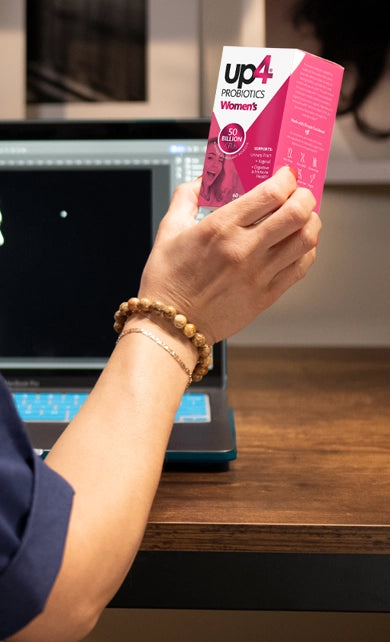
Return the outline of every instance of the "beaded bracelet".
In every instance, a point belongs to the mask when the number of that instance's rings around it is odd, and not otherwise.
[[[158,301],[153,302],[146,298],[131,297],[128,301],[122,303],[114,316],[115,321],[114,325],[114,329],[121,337],[126,320],[132,315],[141,313],[145,315],[154,314],[172,322],[175,328],[181,330],[184,334],[198,350],[198,360],[192,375],[192,381],[197,382],[201,381],[208,372],[211,364],[211,348],[206,342],[205,336],[198,332],[195,325],[188,322],[186,317],[180,313],[172,306],[167,306]]]

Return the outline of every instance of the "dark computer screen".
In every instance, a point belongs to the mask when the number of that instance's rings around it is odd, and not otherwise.
[[[31,357],[102,357],[112,350],[115,334],[112,328],[113,313],[121,301],[137,293],[142,268],[150,250],[152,234],[151,221],[153,169],[132,168],[113,171],[109,169],[55,170],[36,169],[0,172],[0,206],[2,214],[2,235],[4,240],[0,253],[0,280],[1,302],[0,329],[0,354],[4,356]],[[160,169],[168,181],[167,169]]]
[[[99,360],[100,365],[112,350],[116,337],[112,328],[114,312],[121,302],[137,294],[142,268],[148,256],[158,225],[168,206],[173,191],[177,185],[201,175],[209,123],[202,121],[48,122],[24,121],[0,123],[0,368],[35,366],[38,360],[44,367],[58,366],[72,367],[86,357]]]

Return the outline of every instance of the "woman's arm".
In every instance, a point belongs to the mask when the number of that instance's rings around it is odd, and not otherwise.
[[[64,432],[47,458],[47,463],[69,481],[75,492],[63,562],[43,613],[10,640],[64,641],[79,640],[93,627],[102,610],[121,585],[139,548],[160,476],[165,453],[175,414],[187,383],[187,375],[173,357],[148,337],[133,332],[122,338],[115,348],[104,371],[83,407]],[[297,189],[294,175],[283,167],[274,177],[237,201],[218,210],[199,223],[195,222],[200,181],[185,185],[176,191],[170,208],[160,227],[156,242],[143,274],[139,294],[174,306],[194,322],[210,344],[225,338],[244,327],[294,283],[305,275],[315,257],[315,248],[321,224],[317,215],[313,213],[314,199],[308,190]],[[191,371],[196,363],[197,352],[190,342],[167,321],[139,316],[130,317],[125,328],[136,327],[150,331],[179,355]],[[123,293],[129,297],[136,293]]]
[[[173,358],[147,337],[137,333],[124,337],[117,345],[106,368],[86,402],[47,457],[47,463],[70,482],[75,491],[63,563],[44,612],[15,639],[48,641],[79,640],[92,628],[101,612],[118,589],[129,569],[140,544],[159,479],[166,449],[175,414],[186,386],[188,378]],[[182,339],[169,329],[157,327],[150,321],[139,319],[128,324],[150,330],[179,354],[188,367],[193,368],[196,360],[196,352],[187,340]]]

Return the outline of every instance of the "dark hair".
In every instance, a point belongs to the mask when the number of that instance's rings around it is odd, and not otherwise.
[[[387,57],[390,51],[390,28],[383,0],[371,0],[369,4],[352,0],[297,0],[293,10],[292,20],[296,28],[308,23],[313,26],[315,35],[321,44],[320,55],[344,66],[347,74],[350,70],[356,73],[356,82],[349,92],[343,84],[339,105],[338,114],[352,113],[358,128],[362,133],[375,138],[385,138],[390,136],[390,132],[375,128],[365,121],[359,111],[364,102],[380,80],[386,69]]]

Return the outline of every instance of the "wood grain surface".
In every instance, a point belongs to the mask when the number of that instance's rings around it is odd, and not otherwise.
[[[269,552],[390,554],[390,349],[316,348],[241,348],[229,348],[228,396],[235,415],[238,457],[225,472],[164,471],[141,549],[148,551]]]

